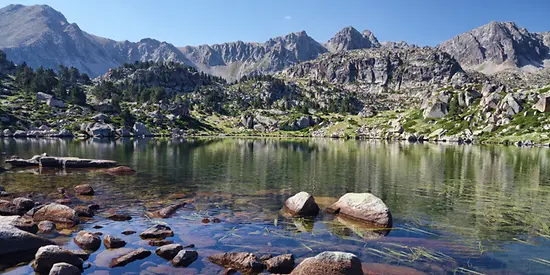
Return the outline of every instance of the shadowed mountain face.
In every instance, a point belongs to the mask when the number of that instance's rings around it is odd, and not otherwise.
[[[465,68],[478,70],[489,74],[508,69],[520,68],[524,70],[532,70],[536,68],[548,67],[550,58],[549,53],[550,37],[549,33],[532,33],[524,28],[519,28],[514,22],[492,22],[490,23],[455,37],[443,43],[437,47],[443,51],[450,53]]]

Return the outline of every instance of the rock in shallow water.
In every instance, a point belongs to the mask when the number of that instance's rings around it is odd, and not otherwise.
[[[392,226],[392,217],[389,209],[382,200],[370,193],[348,193],[343,196],[335,203],[328,207],[327,212],[342,215],[353,219],[376,224],[382,227],[389,228]]]
[[[42,234],[50,234],[55,232],[56,228],[56,224],[50,221],[41,221],[38,225],[38,232]]]
[[[157,224],[141,233],[140,237],[144,239],[163,239],[165,238],[174,236],[174,232],[172,231],[170,227],[163,225]]]
[[[126,242],[120,238],[109,235],[106,235],[103,240],[105,247],[111,249],[124,247],[126,244]]]
[[[108,216],[107,215],[107,219],[109,219],[115,221],[128,221],[132,219],[132,217],[128,215],[124,214],[112,214]]]
[[[273,257],[263,262],[266,266],[267,271],[272,272],[270,273],[286,274],[290,274],[294,268],[295,266],[295,260],[293,255],[291,254],[286,254],[274,257]]]
[[[55,244],[51,241],[41,237],[22,230],[12,225],[12,222],[20,218],[19,216],[0,216],[0,264],[10,266],[23,262],[32,260],[36,252],[40,247]]]
[[[49,245],[40,248],[35,256],[35,260],[32,265],[33,268],[36,272],[41,274],[48,273],[56,263],[67,263],[82,269],[83,262],[82,259],[68,250],[66,250],[56,245]]]
[[[258,273],[263,272],[264,266],[259,260],[257,256],[251,253],[239,252],[230,252],[226,253],[215,254],[210,256],[207,258],[213,263],[228,268],[232,268],[244,273]]]
[[[65,263],[55,263],[49,273],[49,275],[77,275],[82,273],[80,269],[73,265]]]
[[[156,249],[156,254],[163,258],[167,260],[172,260],[182,249],[183,251],[183,246],[179,244],[169,244],[160,247]]]
[[[90,232],[84,231],[80,231],[74,239],[74,241],[77,245],[83,249],[92,251],[96,251],[101,246],[101,242],[100,238],[96,235]]]
[[[125,266],[130,263],[139,260],[144,259],[151,255],[152,253],[146,249],[140,248],[126,254],[122,256],[112,260],[110,267],[120,267]]]
[[[149,215],[150,216],[153,218],[168,218],[174,214],[179,209],[185,206],[186,204],[185,202],[181,202],[181,203],[174,204],[166,207],[154,212]]]
[[[91,185],[87,184],[84,184],[74,187],[75,192],[77,195],[86,196],[90,196],[94,195],[95,192]]]
[[[314,257],[307,258],[303,261],[292,271],[291,275],[303,275],[320,274],[343,275],[363,275],[361,263],[359,259],[354,254],[341,252],[323,252]]]
[[[58,228],[69,228],[73,227],[79,223],[79,220],[77,214],[74,210],[67,206],[55,203],[51,203],[43,206],[36,210],[32,216],[33,220],[36,222],[46,221],[50,221],[55,222]]]
[[[173,265],[176,266],[186,267],[192,264],[198,258],[198,254],[196,251],[190,250],[182,250],[178,252],[178,253],[172,260]]]
[[[285,201],[285,207],[284,209],[294,216],[315,216],[319,213],[319,208],[315,201],[314,197],[309,194],[310,193],[305,192],[301,192],[291,197]]]
[[[133,169],[129,167],[125,166],[120,166],[112,168],[111,168],[104,170],[105,173],[116,176],[121,175],[131,175],[136,173],[137,172]]]

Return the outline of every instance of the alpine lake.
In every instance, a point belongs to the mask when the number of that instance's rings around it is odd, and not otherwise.
[[[93,218],[82,219],[77,229],[61,231],[53,240],[66,248],[78,249],[73,239],[78,231],[100,232],[122,238],[127,242],[126,247],[112,250],[102,247],[90,255],[83,274],[224,274],[224,269],[208,261],[207,256],[221,252],[252,252],[257,255],[293,253],[297,263],[325,251],[340,251],[353,253],[359,257],[367,274],[550,274],[550,150],[546,148],[521,148],[509,146],[393,143],[370,141],[318,139],[201,138],[197,139],[78,140],[68,139],[0,139],[0,161],[14,154],[25,159],[45,152],[51,155],[114,160],[137,171],[134,175],[116,176],[89,170],[16,169],[0,174],[0,185],[11,193],[32,194],[36,201],[48,202],[60,198],[59,187],[71,191],[76,185],[87,183],[95,188],[95,195],[75,198],[75,205],[96,203],[101,206]],[[393,225],[390,231],[381,231],[328,214],[323,209],[348,192],[369,192],[382,199],[390,209],[393,217]],[[193,244],[199,258],[187,268],[177,268],[154,253],[155,247],[139,237],[140,232],[158,223],[170,226],[176,235],[167,239],[184,246]],[[285,200],[302,190],[313,195],[322,212],[315,219],[289,218],[280,213]],[[151,256],[120,268],[109,268],[110,260],[135,248],[144,248],[154,252]],[[182,200],[189,202],[168,219],[154,219],[145,214]],[[29,264],[22,264],[0,272],[7,274],[30,274],[34,272]],[[129,221],[112,221],[105,217],[113,213],[125,213],[133,218]],[[133,235],[121,235],[124,230],[138,231]]]

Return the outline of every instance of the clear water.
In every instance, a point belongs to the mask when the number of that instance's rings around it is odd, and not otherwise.
[[[78,228],[123,237],[128,243],[127,248],[143,247],[154,251],[155,247],[150,246],[137,235],[123,236],[120,232],[130,229],[140,232],[155,223],[166,223],[176,232],[175,237],[169,239],[184,245],[194,244],[200,258],[188,268],[175,268],[155,254],[122,268],[107,268],[110,259],[126,250],[107,250],[103,248],[92,254],[86,274],[120,274],[136,272],[146,274],[218,274],[222,269],[208,262],[207,256],[217,252],[240,251],[277,254],[293,253],[298,261],[326,250],[351,251],[363,261],[365,270],[372,268],[392,269],[393,274],[411,274],[413,268],[420,274],[547,274],[550,263],[550,150],[543,148],[530,149],[498,146],[465,146],[442,144],[417,144],[319,139],[228,139],[104,141],[9,139],[0,140],[0,152],[26,157],[45,152],[51,155],[111,159],[138,170],[136,175],[115,177],[98,172],[82,171],[57,171],[32,169],[0,174],[0,184],[11,192],[47,194],[54,199],[58,187],[70,189],[77,184],[91,183],[97,194],[90,198],[80,198],[80,204],[98,203],[103,208],[94,218],[83,222]],[[278,213],[285,199],[300,191],[311,192],[321,206],[326,206],[347,192],[370,192],[383,199],[393,212],[394,226],[387,236],[323,213],[313,221],[285,218]],[[193,201],[171,218],[160,220],[147,218],[145,213],[167,205],[181,197]],[[103,218],[111,212],[125,212],[134,216],[130,222],[114,222]],[[27,264],[4,272],[11,274],[28,274],[33,271]],[[76,248],[70,233],[55,240],[70,248]],[[202,223],[204,217],[221,219],[221,223]],[[102,225],[103,229],[91,229],[95,225]]]

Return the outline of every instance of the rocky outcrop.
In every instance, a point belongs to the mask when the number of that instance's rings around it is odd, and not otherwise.
[[[391,90],[396,91],[406,88],[415,88],[433,85],[437,83],[447,83],[455,78],[460,77],[463,72],[459,64],[446,53],[430,48],[423,48],[391,49],[386,48],[366,49],[324,55],[315,60],[301,63],[287,70],[286,75],[292,78],[305,78],[334,83],[360,83],[368,87],[368,91],[384,91]]]
[[[506,69],[527,68],[539,68],[544,67],[545,60],[550,59],[548,45],[545,45],[543,36],[538,34],[529,32],[527,29],[518,27],[514,22],[492,22],[477,28],[453,38],[440,44],[437,48],[450,54],[465,68],[478,70],[485,73],[495,73]]]
[[[314,257],[304,259],[292,272],[291,275],[327,274],[338,275],[363,275],[362,266],[360,261],[354,254],[342,252],[323,252]]]
[[[389,209],[382,200],[370,193],[347,193],[341,197],[338,201],[327,208],[328,212],[365,222],[375,224],[385,228],[391,228],[392,224],[392,217]]]
[[[316,216],[320,210],[318,205],[317,205],[313,196],[306,192],[301,192],[289,198],[285,201],[284,210],[288,212],[294,216]]]
[[[331,52],[337,52],[350,50],[381,47],[377,39],[373,34],[373,33],[367,30],[361,33],[354,28],[350,26],[345,28],[339,32],[325,44],[326,48]]]

